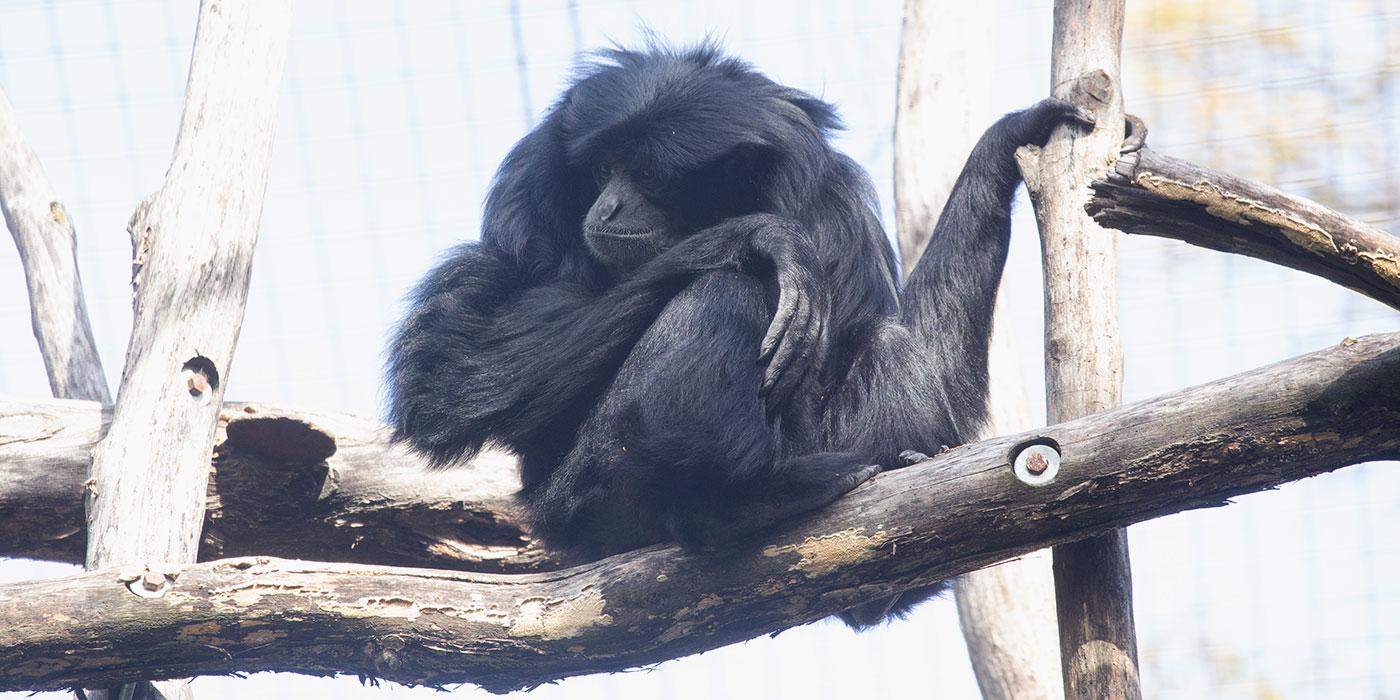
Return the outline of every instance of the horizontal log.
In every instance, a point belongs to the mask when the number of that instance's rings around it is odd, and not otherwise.
[[[1,587],[0,690],[60,689],[90,682],[264,671],[353,674],[432,686],[468,682],[501,692],[582,673],[618,670],[691,654],[815,620],[859,603],[965,572],[1012,556],[1180,510],[1219,505],[1232,497],[1360,462],[1400,456],[1400,333],[1346,341],[1332,348],[1181,392],[1026,433],[959,447],[913,467],[882,474],[824,510],[722,551],[692,555],[661,545],[554,572],[513,576],[260,559],[238,559],[135,571],[105,571]],[[1042,447],[1036,459],[1012,459],[1029,443],[1058,445],[1058,472]]]
[[[544,547],[530,535],[514,495],[519,485],[514,458],[502,453],[486,453],[463,468],[431,473],[415,455],[388,443],[383,427],[353,416],[288,411],[251,404],[228,403],[220,415],[200,553],[201,560],[250,555],[513,573],[559,568],[563,555]],[[82,563],[84,554],[83,495],[90,450],[103,435],[111,412],[92,402],[52,400],[25,401],[0,399],[0,555]]]
[[[1265,185],[1145,149],[1120,157],[1116,172],[1091,184],[1092,196],[1085,209],[1102,225],[1129,233],[1171,238],[1202,247],[1256,258],[1320,276],[1400,310],[1400,238],[1306,199],[1292,196]]]

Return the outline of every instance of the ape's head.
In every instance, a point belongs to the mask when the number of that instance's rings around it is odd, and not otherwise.
[[[763,210],[759,181],[765,165],[754,150],[740,146],[708,163],[667,163],[654,156],[640,140],[631,145],[624,142],[599,154],[592,169],[597,195],[581,224],[584,241],[594,259],[613,272],[623,272],[636,268],[687,235],[731,217]]]
[[[680,51],[654,45],[642,51],[610,50],[597,53],[539,127],[519,143],[503,165],[489,201],[484,237],[509,245],[528,261],[563,267],[597,266],[615,275],[635,268],[686,236],[733,216],[769,211],[797,218],[814,198],[830,155],[825,133],[840,124],[829,104],[763,77],[742,61],[722,56],[716,46],[709,44]]]

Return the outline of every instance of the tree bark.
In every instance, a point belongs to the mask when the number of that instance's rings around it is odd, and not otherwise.
[[[118,397],[107,436],[95,447],[85,503],[88,517],[86,567],[92,569],[146,564],[148,574],[130,583],[134,593],[166,586],[162,573],[177,563],[195,562],[205,510],[205,490],[217,416],[242,319],[271,154],[271,146],[290,25],[289,0],[204,0],[200,9],[182,118],[171,165],[161,189],[139,205],[128,226],[133,245],[134,320]],[[182,683],[160,689],[169,696],[189,693]]]
[[[953,185],[978,137],[982,116],[974,106],[987,103],[992,61],[991,45],[978,35],[985,15],[965,3],[935,3],[928,0],[905,0],[898,77],[897,104],[894,131],[894,171],[895,215],[902,271],[906,279],[922,254]]]
[[[674,658],[815,620],[859,603],[945,578],[1029,551],[1185,509],[1223,505],[1227,499],[1354,463],[1400,456],[1400,333],[1346,341],[1330,349],[1157,399],[1066,422],[1043,430],[964,446],[912,467],[882,474],[824,510],[722,551],[694,555],[660,545],[557,572],[512,576],[250,559],[189,565],[162,572],[158,589],[136,596],[126,583],[151,577],[139,567],[0,587],[0,618],[8,624],[0,643],[0,690],[59,689],[106,679],[118,680],[272,670],[319,674],[352,673],[426,686],[470,682],[501,692],[571,675],[627,668]],[[1007,466],[1021,446],[1050,440],[1058,445],[1059,469],[1046,485],[1030,486]]]
[[[1055,699],[1063,697],[1060,669],[1051,556],[1049,550],[1039,550],[959,577],[954,584],[959,617],[980,691],[986,700]]]
[[[1046,360],[1048,421],[1057,422],[1111,408],[1121,402],[1122,360],[1116,313],[1116,239],[1102,231],[1082,210],[1086,184],[1103,175],[1118,152],[1124,137],[1120,69],[1124,0],[1057,0],[1055,4],[1051,93],[1090,110],[1098,124],[1088,135],[1076,136],[1070,127],[1060,127],[1041,151],[1036,175],[1026,178],[1040,224],[1046,288]],[[1064,693],[1067,698],[1140,698],[1126,531],[1113,529],[1095,537],[1059,546],[1054,550],[1053,563]]]
[[[15,241],[24,271],[29,295],[33,333],[39,345],[53,394],[56,398],[93,400],[110,405],[111,398],[89,321],[76,256],[76,237],[71,217],[56,195],[35,152],[24,139],[15,113],[4,93],[0,90],[0,210]]]
[[[1400,238],[1305,199],[1289,195],[1264,185],[1144,149],[1120,158],[1113,172],[1094,182],[1087,210],[1100,224],[1130,233],[1171,238],[1214,250],[1250,256],[1322,277],[1400,310]]]
[[[514,458],[501,453],[484,453],[467,466],[449,471],[428,471],[422,459],[388,442],[384,427],[353,416],[288,411],[250,404],[226,404],[219,417],[199,559],[252,555],[522,574],[562,567],[565,556],[532,538],[514,494],[520,486]],[[103,437],[112,412],[91,402],[0,400],[0,555],[81,563],[84,553],[82,494],[90,450]]]
[[[979,134],[977,128],[986,118],[976,106],[986,104],[992,80],[992,46],[982,38],[992,30],[989,10],[965,3],[934,3],[923,0],[906,0],[901,38],[894,160],[895,210],[901,265],[906,278],[923,252],[952,187]],[[1056,700],[1062,696],[1049,557],[1027,556],[968,573],[953,582],[962,630],[978,685],[985,700]],[[1016,349],[1021,341],[1008,309],[1014,305],[1005,275],[997,298],[989,360],[989,424],[979,438],[1019,432],[1044,423],[1031,418],[1030,400]]]

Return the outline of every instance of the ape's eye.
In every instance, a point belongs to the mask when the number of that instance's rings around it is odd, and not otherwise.
[[[595,178],[600,182],[604,182],[611,178],[613,174],[613,168],[610,164],[602,163],[595,166],[594,171]]]

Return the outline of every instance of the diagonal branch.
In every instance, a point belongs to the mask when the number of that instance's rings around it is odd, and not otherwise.
[[[1364,461],[1400,456],[1400,333],[1346,341],[1336,347],[1178,393],[1059,424],[1038,433],[993,439],[953,450],[914,467],[881,475],[820,513],[798,520],[754,541],[702,556],[658,546],[553,573],[508,576],[270,560],[232,560],[171,568],[175,576],[148,597],[134,595],[142,572],[103,571],[0,588],[0,616],[8,625],[0,644],[0,690],[55,689],[103,680],[277,670],[316,674],[353,673],[415,684],[475,683],[498,692],[569,676],[659,662],[809,622],[863,601],[952,576],[1017,554],[1185,509],[1221,505],[1228,498]],[[1047,436],[1058,444],[1063,461],[1048,485],[1030,486],[1007,465],[1017,447]]]
[[[1116,171],[1092,184],[1092,198],[1085,208],[1102,225],[1131,233],[1171,238],[1209,249],[1254,257],[1322,277],[1400,310],[1400,238],[1312,202],[1251,181],[1145,149],[1120,159]]]
[[[0,90],[0,209],[15,241],[24,271],[30,299],[32,327],[43,358],[54,397],[90,400],[111,404],[111,398],[89,321],[76,256],[76,236],[70,215],[57,197],[36,154],[23,138],[15,113],[4,93]]]

